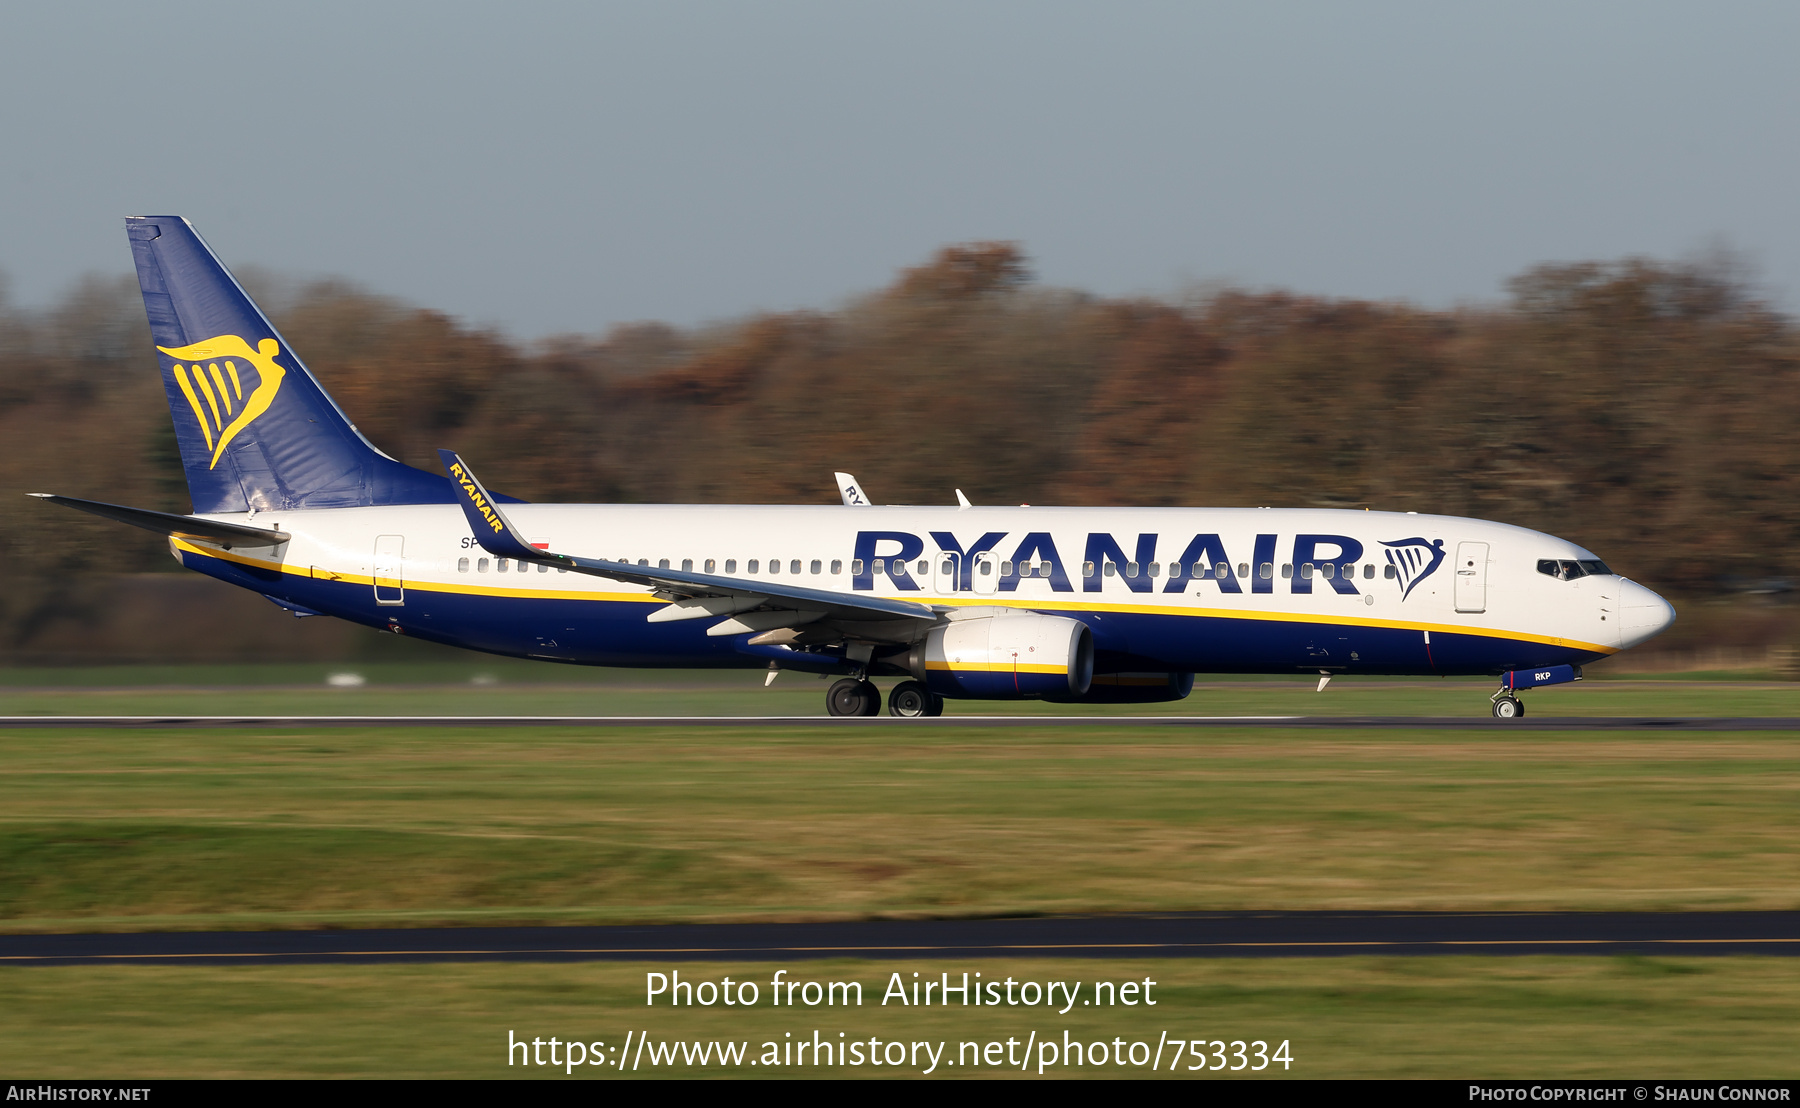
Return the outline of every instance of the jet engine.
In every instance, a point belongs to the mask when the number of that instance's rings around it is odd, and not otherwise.
[[[906,666],[935,693],[947,697],[992,699],[1077,698],[1087,691],[1093,675],[1094,649],[1091,631],[1084,623],[1070,618],[1001,610],[994,613],[955,619],[934,629],[908,653]]]

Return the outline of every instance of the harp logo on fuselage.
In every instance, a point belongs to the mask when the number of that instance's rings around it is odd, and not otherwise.
[[[1387,547],[1386,558],[1390,566],[1396,569],[1404,601],[1415,587],[1437,569],[1445,558],[1444,539],[1427,541],[1422,536],[1389,542],[1384,540],[1382,545]]]
[[[272,338],[260,339],[254,351],[246,340],[235,335],[222,335],[183,347],[157,349],[177,360],[172,370],[176,383],[193,410],[211,457],[208,469],[214,468],[228,445],[247,426],[266,411],[274,399],[287,372],[274,360],[280,352],[279,344]],[[245,381],[246,373],[254,373],[253,380]]]

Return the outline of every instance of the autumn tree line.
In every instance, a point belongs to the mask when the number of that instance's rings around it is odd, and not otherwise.
[[[951,503],[957,487],[979,503],[1336,507],[1465,514],[1542,529],[1584,543],[1625,573],[1679,598],[1715,595],[1732,579],[1800,574],[1800,330],[1721,265],[1642,260],[1541,266],[1512,279],[1504,304],[1448,310],[1226,287],[1183,299],[1108,299],[1037,284],[1015,245],[986,243],[947,248],[882,289],[834,310],[768,314],[688,330],[650,322],[527,344],[334,281],[293,288],[263,277],[248,281],[300,356],[372,441],[398,459],[436,471],[435,447],[458,448],[493,488],[532,500],[834,503],[833,469],[853,471],[879,503]],[[135,281],[90,278],[49,309],[26,311],[0,299],[0,481],[11,500],[0,527],[8,586],[0,600],[0,635],[15,655],[56,608],[80,603],[89,576],[175,568],[158,538],[25,500],[23,492],[48,491],[176,511],[190,508]]]

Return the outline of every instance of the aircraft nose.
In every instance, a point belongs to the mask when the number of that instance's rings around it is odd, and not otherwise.
[[[1663,632],[1675,621],[1676,613],[1669,602],[1651,590],[1629,580],[1621,580],[1619,601],[1620,615],[1620,648],[1627,648],[1637,645]]]

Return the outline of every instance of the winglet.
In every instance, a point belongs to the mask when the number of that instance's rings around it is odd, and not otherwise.
[[[965,510],[973,506],[961,489],[957,488],[955,493],[959,506],[959,510]]]
[[[454,451],[439,448],[438,452],[477,542],[483,549],[496,556],[532,560],[555,560],[555,556],[534,548],[523,539],[482,484]]]
[[[871,506],[869,501],[853,475],[841,471],[833,473],[838,485],[844,506]]]

